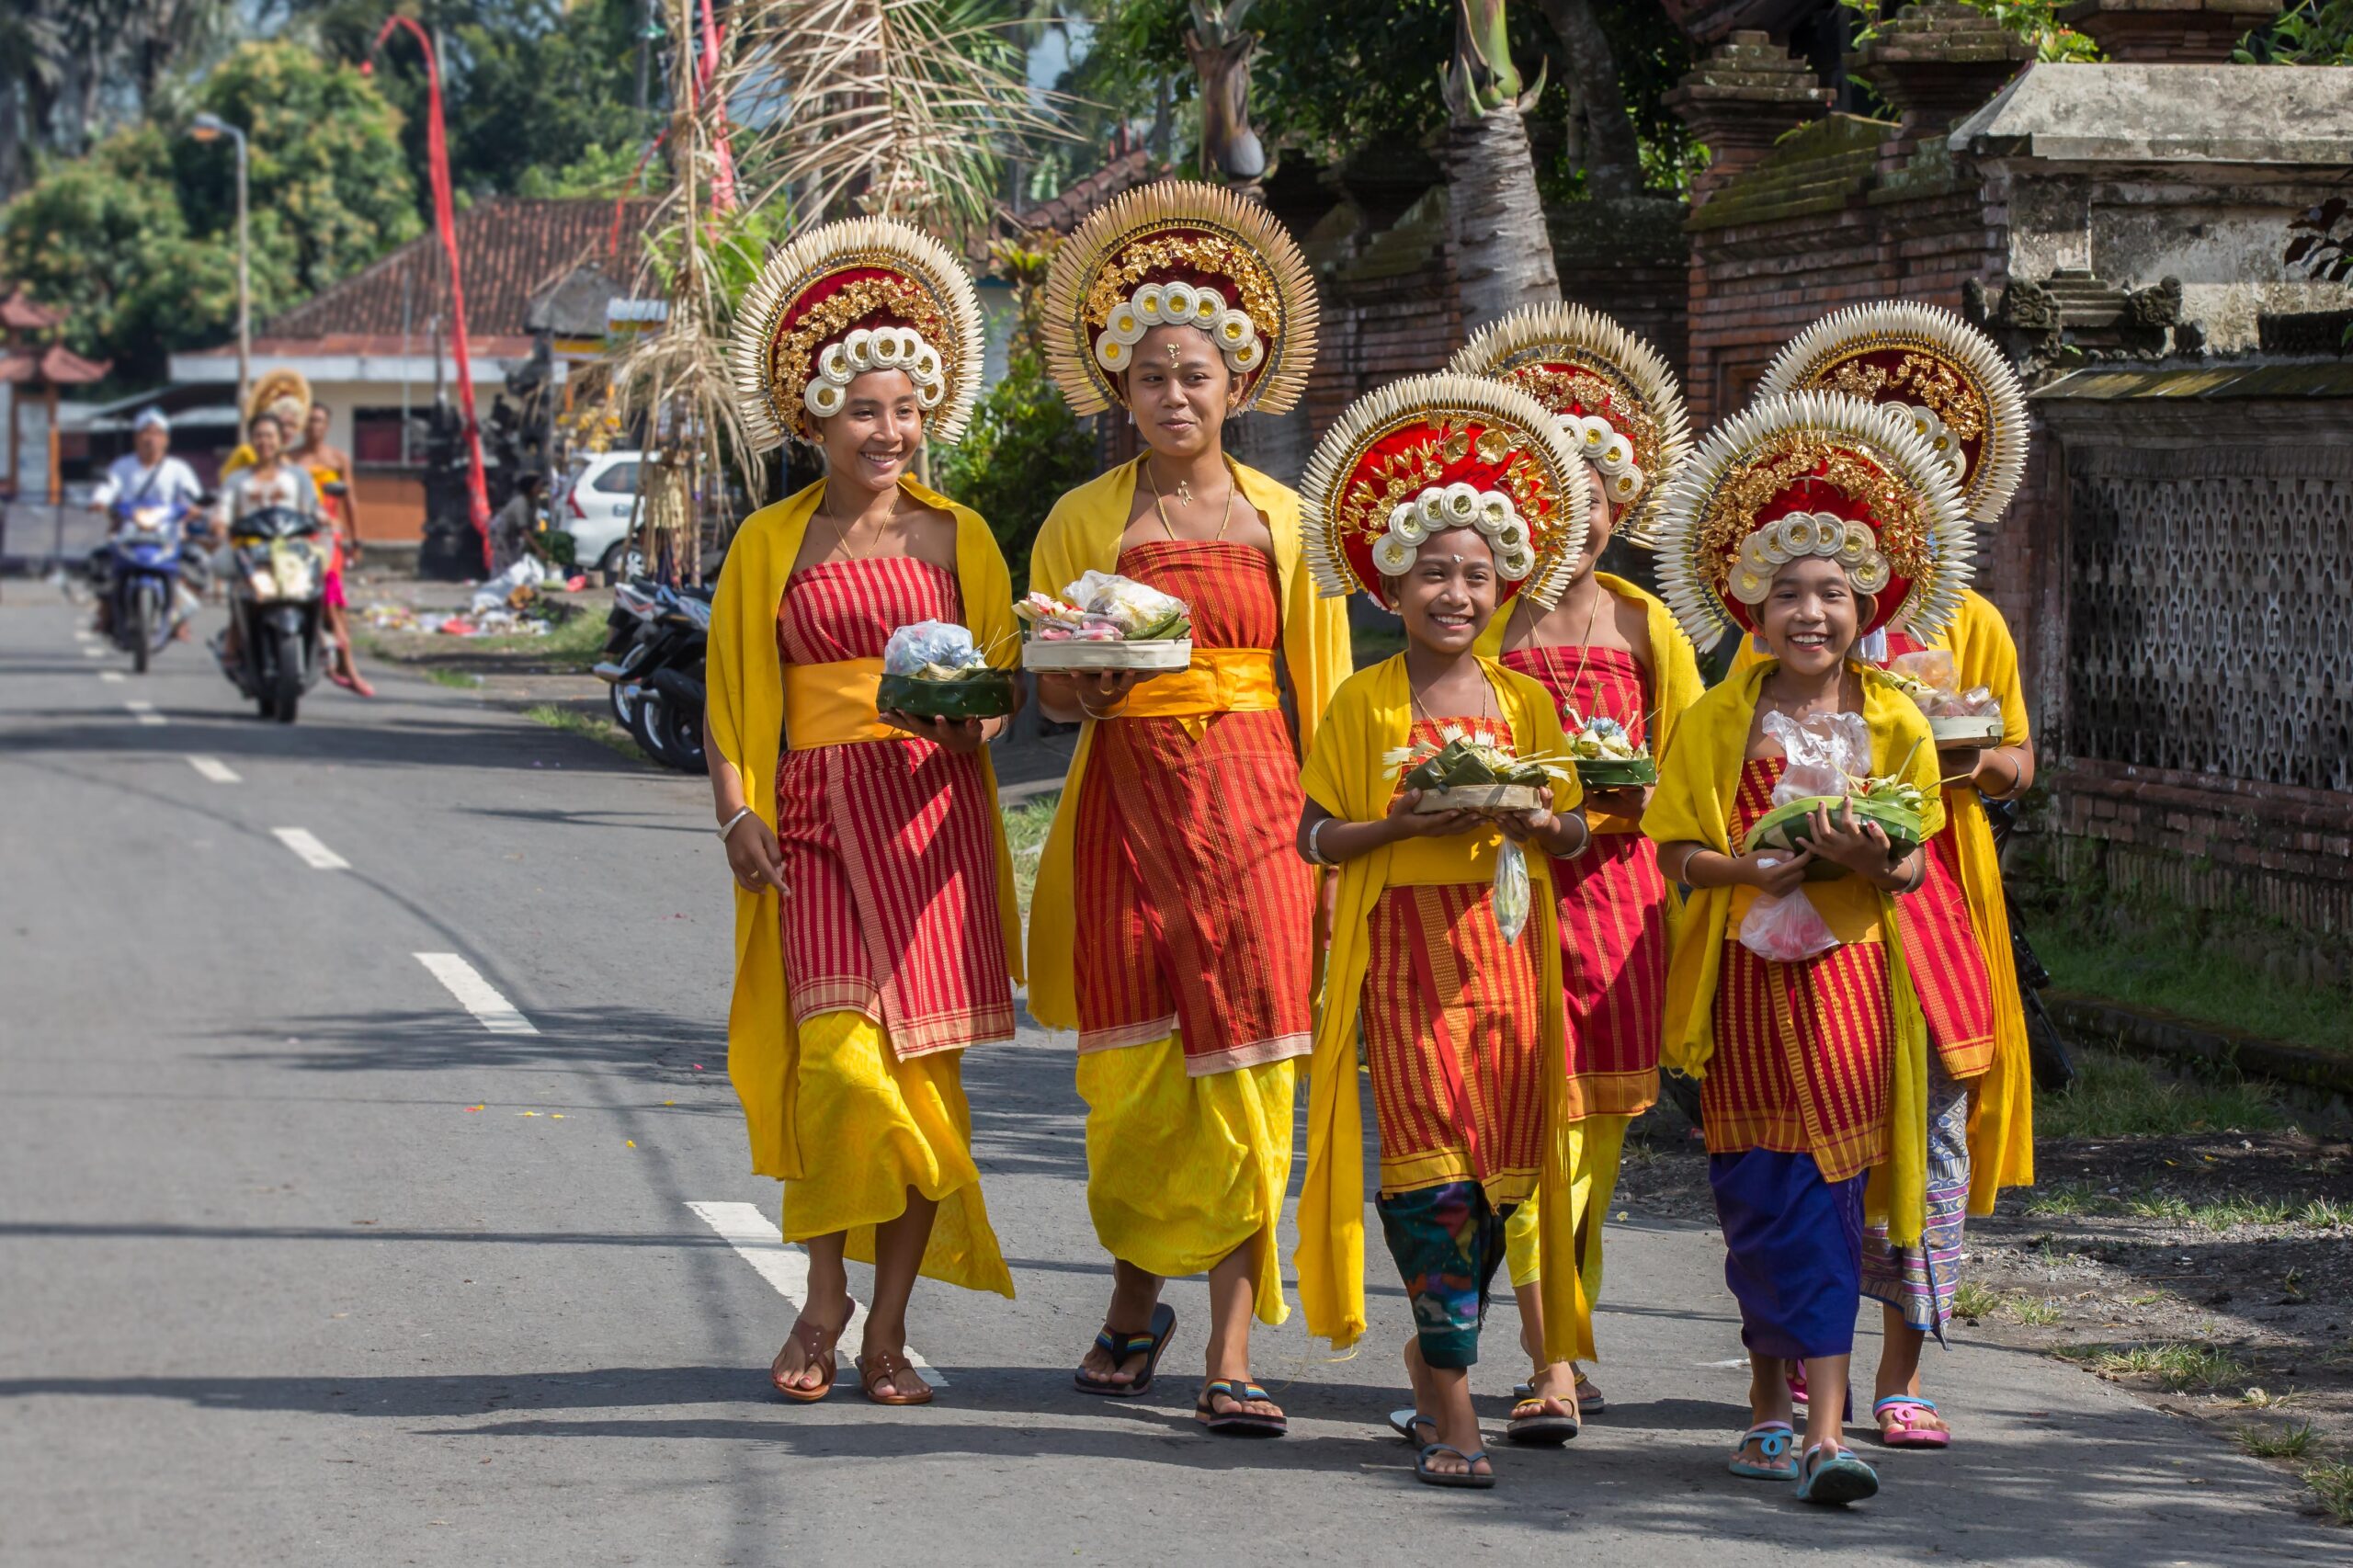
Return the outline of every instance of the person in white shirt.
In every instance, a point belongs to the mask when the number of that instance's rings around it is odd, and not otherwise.
[[[161,410],[152,406],[142,411],[134,422],[134,451],[116,458],[90,496],[90,506],[107,519],[111,532],[116,506],[185,504],[188,509],[183,526],[190,540],[203,540],[210,534],[210,520],[200,506],[204,490],[188,463],[168,454],[170,421]],[[188,640],[187,615],[196,608],[196,600],[184,583],[176,587],[178,602],[174,634],[176,640]],[[109,635],[109,605],[102,589],[97,608],[97,631]]]
[[[158,408],[149,407],[139,415],[134,424],[134,450],[113,460],[103,482],[92,492],[90,506],[102,513],[109,513],[118,503],[161,504],[185,503],[194,513],[204,491],[188,464],[169,455],[170,421]],[[204,522],[199,516],[191,516],[190,522],[200,530]]]

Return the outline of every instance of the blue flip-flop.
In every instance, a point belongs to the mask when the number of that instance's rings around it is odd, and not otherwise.
[[[1435,1419],[1408,1407],[1390,1412],[1387,1418],[1389,1426],[1401,1437],[1419,1448],[1422,1444],[1416,1429],[1422,1426],[1429,1426],[1434,1439],[1438,1431]]]
[[[1140,1334],[1118,1334],[1107,1324],[1094,1342],[1111,1360],[1115,1369],[1128,1358],[1140,1354],[1146,1356],[1145,1365],[1131,1382],[1122,1384],[1089,1376],[1083,1366],[1073,1376],[1077,1392],[1110,1398],[1134,1398],[1149,1391],[1159,1362],[1172,1337],[1176,1320],[1173,1309],[1164,1302],[1156,1304],[1146,1332]]]
[[[1852,1452],[1839,1448],[1816,1463],[1816,1456],[1825,1453],[1825,1445],[1817,1444],[1806,1449],[1797,1467],[1794,1494],[1798,1501],[1836,1506],[1875,1496],[1880,1485],[1875,1471]]]
[[[1469,1489],[1492,1489],[1495,1479],[1493,1473],[1480,1474],[1467,1467],[1488,1459],[1485,1449],[1467,1454],[1451,1446],[1433,1442],[1419,1449],[1415,1462],[1415,1473],[1420,1482],[1436,1486]],[[1438,1471],[1429,1467],[1430,1456],[1440,1453],[1451,1455],[1462,1460],[1467,1468],[1462,1472]]]
[[[1794,1461],[1775,1462],[1788,1455],[1796,1437],[1790,1424],[1777,1421],[1758,1424],[1745,1433],[1727,1467],[1730,1473],[1739,1478],[1789,1482],[1796,1480],[1799,1471]],[[1750,1442],[1756,1441],[1767,1464],[1757,1464],[1743,1458]]]

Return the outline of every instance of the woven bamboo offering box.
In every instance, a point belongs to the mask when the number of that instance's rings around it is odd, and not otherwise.
[[[1124,576],[1090,571],[1065,589],[1060,597],[1033,592],[1014,608],[1024,630],[1022,666],[1030,671],[1118,671],[1166,672],[1187,669],[1191,662],[1189,608],[1178,599]]]
[[[1983,686],[1961,690],[1953,656],[1945,649],[1929,649],[1900,654],[1889,661],[1887,673],[1911,695],[1928,721],[1931,733],[1938,746],[1996,746],[2002,744],[2005,728],[1999,702],[1989,688]]]

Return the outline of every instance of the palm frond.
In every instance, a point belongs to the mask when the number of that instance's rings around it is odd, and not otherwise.
[[[1003,21],[976,6],[934,0],[745,0],[732,14],[733,54],[714,86],[731,97],[773,104],[774,113],[738,132],[738,156],[767,170],[760,202],[784,191],[804,222],[831,216],[846,207],[952,230],[976,229],[994,214],[1000,153],[1009,143],[1067,136],[1051,95],[1034,94],[1024,75],[1022,55]]]

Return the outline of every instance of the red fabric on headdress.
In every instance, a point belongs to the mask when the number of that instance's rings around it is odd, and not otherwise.
[[[1839,359],[1838,364],[1868,367],[1879,370],[1885,377],[1880,394],[1868,400],[1879,403],[1900,403],[1909,406],[1926,406],[1926,399],[1905,395],[1905,389],[1894,385],[1893,374],[1905,359],[1917,358],[1914,350],[1904,347],[1886,347]],[[1984,447],[1986,432],[1982,426],[1979,435],[1963,441],[1949,426],[1946,432],[1953,438],[1963,461],[1956,472],[1963,476],[1974,476]]]
[[[864,279],[900,278],[904,276],[887,267],[862,265],[825,275],[802,290],[779,316],[777,328],[771,341],[771,354],[818,305],[851,284]],[[853,330],[886,326],[914,326],[917,324],[893,311],[879,308],[845,325],[809,347],[806,363],[793,368],[803,381],[814,379],[816,361],[825,348],[847,338]]]
[[[1429,448],[1443,438],[1437,427],[1420,423],[1405,426],[1375,442],[1355,464],[1339,492],[1344,500],[1358,495],[1360,486],[1375,499],[1358,523],[1345,528],[1339,542],[1355,577],[1376,600],[1393,609],[1382,576],[1372,559],[1373,545],[1385,534],[1391,512],[1402,502],[1415,500],[1428,489],[1463,483],[1482,491],[1495,490],[1513,494],[1504,477],[1515,453],[1507,452],[1501,461],[1488,461],[1476,455],[1479,439],[1490,426],[1457,417],[1449,430],[1467,438],[1463,456],[1437,463],[1434,474],[1423,472],[1393,500],[1387,498],[1390,472],[1383,470],[1383,460]],[[1516,494],[1513,502],[1531,533],[1531,547],[1540,547],[1553,523],[1551,508],[1559,503],[1547,493],[1544,516],[1529,516]],[[1518,592],[1523,581],[1504,581],[1499,604]]]
[[[1782,489],[1758,509],[1746,533],[1732,541],[1732,552],[1716,564],[1715,586],[1729,614],[1744,631],[1756,632],[1755,607],[1745,604],[1727,591],[1731,572],[1737,562],[1739,546],[1752,533],[1794,513],[1826,513],[1847,520],[1861,520],[1877,534],[1881,527],[1868,498],[1855,499],[1822,479],[1808,476]],[[1886,585],[1872,597],[1872,612],[1859,626],[1858,634],[1867,634],[1884,626],[1893,618],[1911,592],[1911,579],[1892,574]]]

